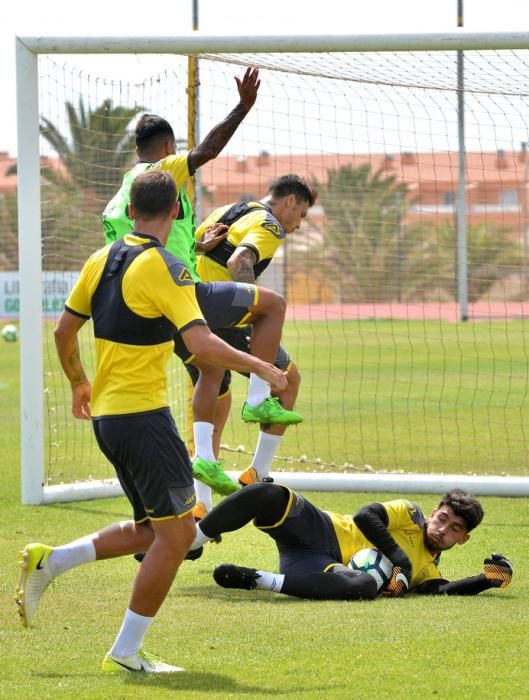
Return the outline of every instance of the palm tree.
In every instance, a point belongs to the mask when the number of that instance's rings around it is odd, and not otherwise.
[[[385,175],[380,170],[372,173],[369,163],[355,168],[350,165],[328,171],[327,183],[316,183],[319,199],[325,211],[326,221],[324,255],[327,273],[335,282],[342,302],[370,301],[375,302],[392,300],[400,297],[405,273],[404,265],[410,248],[416,244],[418,232],[401,226],[405,214],[407,186],[397,182],[395,177]]]
[[[333,281],[341,302],[446,301],[455,299],[456,277],[456,239],[453,224],[447,221],[437,225],[404,222],[410,203],[407,185],[396,181],[395,176],[387,176],[380,170],[372,173],[370,164],[356,168],[349,166],[329,171],[327,183],[315,183],[327,218],[323,250],[311,251],[315,264],[325,271],[326,279]],[[521,260],[520,246],[509,230],[493,228],[482,224],[468,227],[468,246],[469,302],[476,302],[499,280],[519,269]]]
[[[67,169],[69,175],[94,202],[96,209],[101,210],[118,189],[124,169],[129,165],[133,157],[135,146],[134,134],[130,130],[130,125],[135,116],[145,108],[138,106],[133,107],[113,106],[112,99],[107,99],[94,110],[88,109],[80,97],[78,111],[71,102],[66,102],[66,107],[70,136],[64,136],[51,121],[45,118],[41,119],[41,134],[55,150]]]
[[[18,229],[17,196],[15,192],[8,192],[4,194],[0,194],[0,232],[2,239],[2,249],[0,253],[0,271],[9,270],[18,270]]]
[[[99,241],[103,244],[103,236],[98,215],[86,209],[86,197],[81,189],[52,169],[44,166],[41,170],[41,212],[42,234],[42,264],[44,270],[78,270]],[[0,270],[18,270],[18,229],[17,192],[0,193],[0,229],[3,244],[0,254]],[[15,165],[11,170],[16,172]]]
[[[509,228],[490,227],[483,223],[475,225],[469,226],[467,230],[468,297],[470,303],[476,302],[485,295],[496,282],[520,271],[522,259],[522,249]],[[448,290],[455,290],[455,284],[456,252],[457,248],[455,227],[449,222],[445,222],[437,227],[435,234],[441,254],[441,266],[444,270],[442,285]]]

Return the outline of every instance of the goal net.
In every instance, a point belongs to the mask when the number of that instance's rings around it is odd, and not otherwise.
[[[529,187],[528,118],[529,51],[491,50],[465,51],[466,154],[465,189],[468,321],[461,322],[458,294],[458,128],[456,52],[436,51],[220,54],[199,55],[198,141],[236,105],[238,97],[235,80],[249,66],[259,66],[261,79],[258,101],[220,156],[201,169],[196,210],[203,219],[215,206],[263,197],[272,178],[292,171],[312,181],[320,196],[298,232],[289,236],[262,283],[283,293],[289,304],[283,342],[300,368],[302,382],[297,409],[306,417],[302,425],[288,430],[273,468],[282,471],[520,475],[526,472],[529,437],[525,428],[529,345],[527,340]],[[42,324],[44,488],[72,494],[72,485],[82,483],[81,496],[93,493],[89,488],[115,476],[98,449],[89,424],[72,419],[69,387],[60,370],[53,345],[53,325],[85,258],[105,241],[99,215],[135,159],[133,134],[136,119],[147,110],[170,120],[182,150],[188,149],[187,57],[175,55],[46,55],[38,56],[38,91],[43,311],[36,323]],[[226,469],[240,470],[248,466],[258,433],[239,420],[247,380],[234,377],[232,414],[222,440]],[[188,437],[187,394],[185,375],[176,357],[171,363],[170,400],[181,435]],[[82,357],[91,375],[95,364],[89,323],[81,336]],[[17,252],[11,248],[2,259],[5,275],[18,269]]]

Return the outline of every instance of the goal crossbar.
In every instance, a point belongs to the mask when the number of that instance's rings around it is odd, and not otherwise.
[[[414,51],[440,51],[500,49],[529,49],[529,32],[498,33],[494,32],[460,32],[451,33],[370,34],[364,35],[349,34],[322,36],[311,35],[259,36],[222,36],[197,33],[167,37],[63,37],[57,36],[17,37],[17,41],[23,44],[25,48],[35,54],[140,53],[194,55],[204,53],[227,53],[325,52]]]

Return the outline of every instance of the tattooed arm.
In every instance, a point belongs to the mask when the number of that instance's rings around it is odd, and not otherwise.
[[[240,100],[237,106],[228,114],[226,118],[212,129],[198,146],[191,150],[188,156],[188,166],[190,174],[194,174],[198,168],[218,156],[233,135],[240,124],[255,103],[260,82],[258,68],[248,68],[242,79],[236,78]]]
[[[248,247],[242,246],[238,246],[227,262],[227,267],[232,277],[233,281],[245,283],[255,284],[256,280],[253,266],[257,261],[257,256],[254,250]]]
[[[90,419],[90,407],[91,385],[85,373],[80,357],[78,338],[78,332],[87,319],[83,318],[64,310],[59,318],[54,332],[57,351],[63,370],[71,384],[72,394],[72,413],[77,418],[85,420]]]

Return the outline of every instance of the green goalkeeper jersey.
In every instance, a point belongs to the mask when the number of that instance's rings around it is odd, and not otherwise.
[[[179,190],[180,213],[172,225],[166,246],[167,250],[184,263],[190,272],[195,282],[200,282],[196,267],[194,212],[189,198],[182,185],[189,176],[187,168],[187,154],[170,156],[156,163],[139,162],[129,171],[125,174],[120,189],[107,205],[102,215],[106,244],[112,243],[133,231],[133,222],[128,215],[128,208],[130,201],[130,191],[133,180],[140,174],[151,168],[167,170],[173,176]]]

